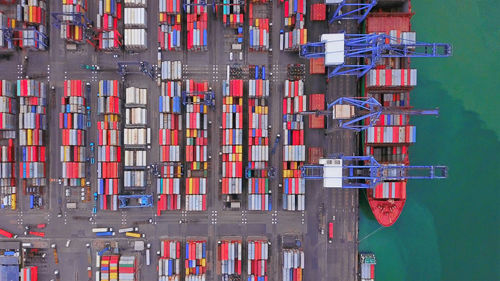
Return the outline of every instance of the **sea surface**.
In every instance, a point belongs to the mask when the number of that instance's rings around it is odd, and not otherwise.
[[[412,123],[417,126],[417,143],[410,148],[410,160],[413,165],[444,164],[449,167],[449,179],[431,181],[419,180],[409,181],[405,208],[399,220],[390,228],[380,228],[370,211],[365,194],[360,192],[360,250],[371,250],[377,255],[376,280],[436,280],[465,281],[500,280],[500,93],[499,89],[500,73],[500,0],[412,0],[412,9],[415,14],[412,20],[412,29],[417,32],[417,41],[434,42],[448,42],[453,44],[453,58],[413,59],[411,66],[418,69],[418,86],[410,93],[411,103],[415,108],[440,108],[440,117],[412,116]]]

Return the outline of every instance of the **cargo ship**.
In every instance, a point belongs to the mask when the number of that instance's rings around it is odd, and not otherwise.
[[[364,96],[374,97],[385,107],[394,107],[404,109],[410,109],[410,91],[416,85],[417,77],[417,71],[410,68],[410,58],[385,58],[378,62],[376,68],[369,71],[365,77]],[[409,115],[394,115],[381,115],[376,124],[365,132],[364,139],[364,154],[373,156],[380,163],[386,165],[409,165],[408,149],[411,144],[415,142],[415,127],[410,125]],[[385,6],[381,2],[368,16],[365,21],[365,33],[384,33],[398,39],[406,39],[416,40],[416,35],[411,30],[411,0],[403,4],[389,4]],[[372,189],[367,190],[367,198],[371,209],[377,221],[383,226],[388,227],[394,224],[401,214],[406,201],[406,180],[390,181],[381,182]]]

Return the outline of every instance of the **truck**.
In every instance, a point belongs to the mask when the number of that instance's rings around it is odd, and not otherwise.
[[[150,250],[151,252],[150,248],[151,246],[148,242],[146,249],[146,265],[148,265],[149,267],[150,263]]]
[[[135,232],[139,231],[138,230],[138,227],[131,227],[127,228],[122,228],[118,230],[118,233]]]
[[[102,237],[100,236],[114,236],[115,234],[116,233],[111,231],[108,231],[104,232],[98,232],[97,231],[96,236]]]
[[[97,228],[92,228],[92,232],[95,233],[100,232],[104,232],[113,231],[113,229],[112,228],[104,227],[101,227]]]
[[[29,232],[25,232],[25,235],[32,235],[40,237],[45,237],[45,233],[43,232],[31,231],[27,231]]]
[[[128,237],[139,238],[145,238],[145,234],[143,234],[135,232],[127,232],[124,234]]]
[[[13,238],[14,236],[13,234],[2,229],[0,229],[0,235],[1,235],[8,238]]]
[[[328,226],[329,232],[328,236],[329,234],[328,241],[330,243],[332,243],[333,237],[333,230],[334,230],[333,226],[333,222],[329,222],[329,228]]]

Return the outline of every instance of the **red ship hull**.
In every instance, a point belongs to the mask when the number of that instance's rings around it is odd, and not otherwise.
[[[379,224],[385,227],[389,227],[393,225],[397,220],[401,214],[405,204],[406,199],[377,199],[373,198],[373,192],[371,189],[367,189],[367,196],[370,207],[375,217]]]

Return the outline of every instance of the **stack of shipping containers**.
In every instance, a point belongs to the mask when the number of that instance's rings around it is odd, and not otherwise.
[[[19,276],[20,277],[20,281],[37,281],[38,279],[38,267],[36,266],[29,266],[21,268]]]
[[[269,111],[268,100],[270,88],[270,81],[265,79],[264,67],[262,67],[262,76],[259,77],[258,67],[255,68],[256,76],[249,80],[248,118],[248,165],[245,171],[248,182],[248,210],[272,210],[271,192],[269,184],[268,170],[269,152]]]
[[[283,276],[282,281],[303,281],[303,273],[305,262],[304,257],[304,253],[302,250],[292,249],[283,249],[283,263],[282,272]]]
[[[182,73],[182,66],[180,61],[164,61],[162,64],[162,76],[161,91],[159,99],[159,104],[160,122],[159,126],[160,164],[159,178],[157,178],[158,212],[165,210],[177,210],[181,209],[181,193],[182,167],[181,162],[184,157],[181,156],[181,148],[180,141],[182,134],[181,96],[182,83],[181,85]]]
[[[9,208],[15,211],[16,207],[17,194],[16,181],[16,147],[15,143],[17,126],[16,118],[17,108],[15,97],[15,85],[11,82],[4,80],[0,80],[0,164],[0,208],[2,209]]]
[[[264,240],[248,240],[248,256],[247,271],[248,281],[268,281],[268,276],[267,274],[268,270],[269,248],[268,241]]]
[[[0,50],[13,50],[14,45],[12,41],[7,38],[9,36],[5,36],[6,30],[9,28],[14,28],[16,25],[16,19],[8,16],[2,11],[0,11]]]
[[[305,28],[306,0],[284,0],[284,23],[285,31],[280,33],[280,50],[287,50],[294,51],[299,49],[301,45],[307,43],[307,29]]]
[[[286,80],[284,89],[285,93],[285,97],[282,104],[283,108],[283,136],[284,140],[283,153],[283,209],[291,211],[301,211],[305,209],[305,181],[301,176],[300,168],[306,159],[305,155],[304,134],[304,128],[303,115],[297,114],[306,110],[307,106],[307,100],[304,94],[304,82],[301,80]]]
[[[310,101],[309,106],[309,110],[312,111],[321,111],[325,110],[325,98],[324,94],[309,94]],[[310,115],[308,116],[309,122],[309,128],[312,129],[323,129],[325,126],[325,119],[324,115],[314,116],[316,115]]]
[[[250,50],[257,51],[268,51],[270,44],[269,45],[270,39],[270,24],[269,26],[270,20],[263,18],[258,18],[254,19],[250,18],[251,23],[252,23],[249,27],[249,46]]]
[[[249,49],[253,51],[268,51],[270,48],[270,27],[272,24],[271,16],[272,7],[269,7],[269,0],[251,0],[248,7],[249,15]],[[265,11],[265,14],[260,12]]]
[[[181,242],[176,240],[161,240],[160,245],[160,255],[158,264],[158,268],[159,276],[158,281],[180,281],[181,275]]]
[[[59,127],[62,131],[62,141],[60,149],[60,159],[62,163],[62,172],[63,184],[66,186],[80,187],[85,185],[86,171],[86,149],[85,144],[86,114],[85,115],[86,101],[82,91],[83,84],[81,80],[64,80],[64,95],[61,99],[61,112],[59,115]]]
[[[185,209],[189,211],[203,211],[207,208],[206,203],[208,168],[208,106],[205,102],[205,95],[208,91],[208,82],[197,83],[192,80],[186,80],[186,93],[185,97],[186,119],[186,141],[185,152],[186,168],[187,172],[185,180],[186,198]]]
[[[240,5],[240,0],[223,0],[221,4],[222,6],[222,19],[224,26],[228,26],[234,28],[241,26],[243,26],[244,22],[244,5]]]
[[[134,281],[138,280],[137,275],[137,260],[136,256],[130,255],[121,255],[123,256],[120,256],[118,267],[119,265],[118,274],[118,281]]]
[[[97,170],[98,180],[97,190],[99,199],[99,205],[101,210],[118,210],[118,195],[120,191],[120,166],[122,154],[121,151],[121,129],[120,120],[121,106],[119,84],[117,80],[102,80],[99,82],[98,101],[98,113],[100,116],[100,120],[97,125],[98,131],[98,145],[97,149],[98,154],[97,158],[98,164]]]
[[[125,151],[124,164],[124,174],[123,181],[124,191],[144,191],[146,186],[146,178],[147,172],[146,168],[147,164],[146,151],[147,142],[141,142],[141,136],[147,135],[147,89],[132,87],[127,87],[125,93],[125,112],[124,147]],[[141,131],[144,133],[138,133],[135,135],[136,129]]]
[[[204,0],[186,0],[185,7],[186,11],[187,29],[187,51],[207,51],[208,22],[207,19],[208,15],[207,11],[207,7]]]
[[[230,80],[228,81],[223,81],[223,102],[222,125],[222,194],[227,195],[234,195],[238,197],[242,194],[243,156],[243,80]],[[240,197],[237,201],[241,201]]]
[[[23,29],[14,32],[14,37],[18,39],[16,41],[19,48],[27,48],[39,50],[45,50],[48,42],[47,41],[47,3],[42,0],[28,0],[26,1],[19,1],[22,3],[17,5],[17,21],[15,27]]]
[[[409,165],[408,152],[408,147],[416,141],[416,127],[410,125],[409,115],[387,114],[381,114],[374,127],[367,128],[364,135],[364,155],[373,155],[379,163],[389,165]],[[417,69],[410,69],[410,60],[405,58],[387,58],[380,61],[375,69],[370,70],[365,77],[365,95],[377,99],[385,107],[410,109],[410,90],[417,85]],[[367,18],[367,33],[384,33],[391,36],[393,43],[399,44],[405,40],[416,40],[415,32],[411,32],[410,16],[406,13],[394,17],[376,13]],[[393,208],[393,202],[398,202],[406,200],[406,181],[390,181],[380,183],[367,193],[369,199],[375,199],[380,209],[385,211],[384,207]],[[395,221],[394,217],[388,217],[386,221]],[[383,216],[375,216],[378,218]]]
[[[71,42],[79,43],[84,42],[84,28],[76,23],[80,20],[77,16],[70,15],[66,15],[62,17],[62,22],[60,30],[60,34],[61,38]],[[87,10],[87,0],[62,0],[62,12],[68,14],[78,14],[85,15]],[[85,24],[84,18],[82,16],[81,21]]]
[[[206,281],[207,259],[207,250],[206,248],[207,244],[207,240],[189,240],[189,238],[186,242],[185,257],[185,281]]]
[[[47,126],[46,114],[47,96],[47,87],[45,83],[32,80],[17,80],[17,95],[19,98],[19,136],[18,135],[20,149],[19,168],[19,177],[23,179],[23,188],[28,187],[38,187],[36,189],[41,190],[46,184],[46,158],[45,133]],[[30,198],[30,208],[34,208],[33,203],[35,194],[29,194]]]
[[[162,50],[177,50],[177,51],[181,49],[181,43],[182,35],[181,37],[182,25],[182,0],[159,0],[159,17],[158,38],[160,46]]]
[[[119,255],[104,255],[106,256],[102,256],[100,266],[101,271],[100,274],[100,281],[113,281],[111,280],[117,281],[118,279],[118,269]]]
[[[223,240],[218,242],[218,265],[219,271],[222,277],[221,280],[241,280],[242,268],[242,243],[241,239],[229,239],[227,240]]]
[[[99,0],[98,12],[96,22],[96,27],[98,31],[98,46],[97,46],[99,50],[115,50],[121,47],[121,35],[118,30],[119,29],[118,22],[121,18],[122,8],[121,4],[116,0]]]
[[[124,33],[124,45],[126,49],[131,50],[145,50],[147,47],[147,14],[146,5],[147,1],[125,1],[124,16],[124,24],[125,28]]]

